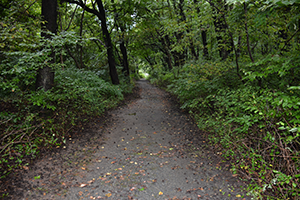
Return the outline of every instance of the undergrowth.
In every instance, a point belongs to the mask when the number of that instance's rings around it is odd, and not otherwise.
[[[166,89],[177,96],[181,104],[181,108],[189,111],[195,119],[200,129],[206,132],[211,145],[218,147],[223,156],[230,161],[232,165],[231,169],[233,173],[241,175],[249,184],[247,190],[249,195],[256,199],[300,199],[300,108],[300,97],[298,55],[291,55],[288,59],[281,57],[267,57],[253,64],[243,67],[244,76],[242,81],[237,75],[232,63],[208,62],[191,62],[178,69],[166,72],[157,67],[149,77],[151,82]],[[268,70],[261,70],[267,66]]]
[[[57,147],[63,145],[69,137],[69,131],[75,126],[79,126],[91,117],[103,114],[105,110],[116,106],[119,102],[123,100],[123,92],[129,92],[132,88],[130,84],[123,84],[122,87],[113,85],[99,78],[93,71],[81,70],[74,68],[68,68],[64,70],[56,70],[55,86],[46,92],[44,90],[11,92],[10,96],[7,95],[1,102],[0,119],[1,146],[0,151],[0,156],[1,178],[5,177],[15,169],[22,168],[26,168],[29,160],[36,157],[41,149]]]

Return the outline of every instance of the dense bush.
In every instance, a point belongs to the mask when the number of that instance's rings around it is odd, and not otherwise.
[[[57,70],[56,73],[55,87],[47,92],[40,90],[36,91],[20,92],[1,101],[0,120],[1,126],[0,130],[1,134],[1,158],[0,162],[2,177],[6,176],[12,169],[23,167],[28,164],[25,160],[36,156],[42,147],[48,147],[59,146],[65,143],[68,137],[68,133],[71,128],[89,119],[89,117],[100,115],[106,110],[115,106],[123,99],[123,91],[132,87],[125,84],[122,88],[111,84],[101,79],[92,71],[81,70],[74,68],[68,68],[64,70]]]

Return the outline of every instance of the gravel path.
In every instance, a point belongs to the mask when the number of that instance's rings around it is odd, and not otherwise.
[[[110,118],[104,123],[95,124],[93,130],[84,138],[70,139],[70,144],[64,149],[54,152],[40,160],[22,175],[23,184],[15,186],[15,194],[11,194],[12,199],[68,199],[72,200],[83,199],[137,199],[141,200],[164,199],[211,199],[215,200],[236,199],[252,199],[239,189],[246,185],[228,171],[229,164],[204,146],[205,142],[201,137],[201,133],[186,114],[180,111],[170,96],[163,91],[149,84],[144,79],[136,83],[140,89],[140,98],[118,109],[109,112]]]

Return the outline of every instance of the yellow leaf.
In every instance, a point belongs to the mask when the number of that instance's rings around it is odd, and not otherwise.
[[[104,196],[110,197],[113,195],[110,193],[109,193]]]
[[[160,190],[159,195],[163,195],[163,191],[162,193]]]
[[[241,197],[241,195],[236,195],[236,197]]]

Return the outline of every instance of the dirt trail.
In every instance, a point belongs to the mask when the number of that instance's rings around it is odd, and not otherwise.
[[[118,109],[109,112],[110,118],[104,123],[94,124],[93,130],[89,132],[85,138],[70,139],[69,144],[63,149],[46,156],[21,175],[22,184],[12,186],[15,192],[9,195],[11,199],[68,199],[72,200],[81,199],[137,199],[141,200],[164,199],[211,199],[215,200],[234,199],[250,199],[240,189],[243,184],[239,179],[233,176],[227,169],[229,165],[211,151],[203,146],[204,141],[201,137],[201,133],[193,123],[191,119],[181,111],[178,108],[167,93],[149,84],[144,80],[136,82],[141,90],[140,98]]]

